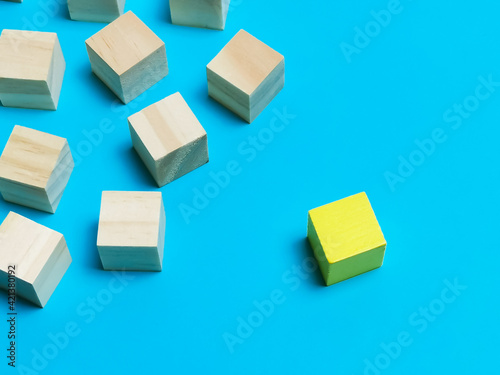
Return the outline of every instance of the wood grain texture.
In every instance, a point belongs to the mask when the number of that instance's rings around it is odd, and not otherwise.
[[[254,120],[284,87],[284,57],[280,54],[245,31],[241,29],[233,38],[207,66],[208,93],[214,99],[250,123]]]
[[[74,166],[74,162],[66,139],[32,129],[16,125],[0,158],[0,192],[5,200],[14,203],[52,213],[56,211],[68,182]]]
[[[327,285],[333,284],[382,266],[386,246],[386,242],[369,201],[365,193],[360,193],[309,211],[308,220],[308,238]]]
[[[11,211],[0,227],[0,285],[2,289],[7,289],[7,283],[8,265],[16,265],[17,289],[17,294],[40,307],[44,307],[53,293],[72,261],[66,242],[63,235]]]
[[[4,30],[0,36],[0,102],[5,106],[37,109],[56,110],[58,105],[66,65],[57,35],[53,33],[12,30]]]
[[[129,11],[104,28],[86,41],[87,50],[93,71],[125,104],[131,101],[165,77],[168,73],[168,64],[166,55],[165,44],[134,14]]]
[[[206,132],[179,92],[175,93],[133,115],[128,118],[129,127],[134,147],[160,188],[165,185],[208,162],[209,158]]]
[[[125,4],[125,0],[68,0],[68,8],[71,19],[76,21],[99,22],[109,23],[115,20],[123,14]]]
[[[102,195],[97,244],[98,249],[104,270],[156,271],[161,271],[163,259],[165,228],[165,214],[161,192],[138,192],[104,191]]]
[[[172,23],[178,25],[205,28],[219,30],[223,30],[225,26],[230,0],[170,0],[170,7]]]

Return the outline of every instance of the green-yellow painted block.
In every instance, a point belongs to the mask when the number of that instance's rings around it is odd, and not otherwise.
[[[382,265],[385,253],[386,243],[382,232],[366,194],[363,192],[317,208],[309,211],[307,236],[312,247],[325,281],[328,286],[377,268]]]

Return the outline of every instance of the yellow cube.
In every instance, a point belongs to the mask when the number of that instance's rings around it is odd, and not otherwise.
[[[325,281],[328,286],[377,268],[382,265],[385,253],[386,243],[382,232],[366,194],[363,192],[308,211],[308,231],[307,236],[312,247]]]

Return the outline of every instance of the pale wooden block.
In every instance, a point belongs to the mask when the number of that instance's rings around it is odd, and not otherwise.
[[[16,30],[3,30],[0,36],[0,102],[7,107],[15,107],[50,110],[56,110],[58,105],[66,65],[58,38],[56,33],[24,31]]]
[[[179,92],[175,93],[133,115],[128,118],[129,127],[134,147],[156,181],[159,187],[163,186],[195,169],[208,162],[209,158],[206,132]]]
[[[8,269],[9,265],[15,266],[16,276],[16,294],[30,301],[40,307],[44,307],[53,293],[72,261],[65,239],[63,235],[11,211],[0,226],[0,285],[1,289],[7,289]]]
[[[0,158],[0,192],[5,200],[14,203],[52,213],[56,211],[73,169],[74,163],[68,143],[66,139],[21,126],[16,125]]]
[[[205,28],[219,30],[224,30],[226,19],[229,7],[230,0],[170,0],[171,19],[173,24],[187,26]]]
[[[104,191],[102,195],[97,244],[98,249],[104,270],[155,271],[161,271],[163,258],[165,230],[165,212],[161,192],[142,192]]]
[[[236,35],[207,66],[208,93],[214,99],[250,123],[255,119],[284,87],[284,57],[245,31],[241,29]]]
[[[158,37],[134,14],[129,11],[107,26],[86,41],[87,50],[93,71],[125,104],[131,101],[165,77],[168,73],[168,66],[165,45],[162,40]]]
[[[123,14],[125,5],[125,0],[68,0],[68,7],[71,19],[77,21],[100,22],[108,23],[114,21]]]

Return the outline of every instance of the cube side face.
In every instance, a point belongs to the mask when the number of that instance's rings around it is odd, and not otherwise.
[[[382,266],[385,253],[386,244],[377,248],[356,255],[352,257],[341,260],[332,264],[327,281],[327,285],[331,285],[362,274],[373,270]]]
[[[262,83],[250,97],[250,123],[254,121],[258,116],[271,102],[284,87],[285,79],[285,66],[284,59]]]
[[[9,202],[30,208],[50,213],[55,213],[45,189],[19,183],[15,181],[0,178],[0,193],[5,201]]]
[[[145,271],[158,272],[162,270],[162,261],[160,257],[160,252],[159,247],[127,247],[105,246],[98,246],[98,250],[103,267],[104,270],[109,271]]]
[[[0,102],[4,107],[19,108],[42,110],[54,111],[58,108],[48,87],[47,82],[43,81],[8,80],[0,79]],[[44,91],[43,94],[24,93],[30,91],[29,87],[36,87],[32,92],[39,91]],[[15,91],[24,91],[20,93],[16,93]],[[12,89],[13,93],[8,91]]]
[[[207,66],[210,70],[230,83],[248,95],[251,95],[284,59],[283,56],[259,40],[243,30],[240,30],[231,40]]]
[[[99,22],[108,23],[113,21],[122,15],[125,3],[125,0],[68,0],[68,7],[71,19],[76,21]]]
[[[169,72],[165,46],[163,43],[159,48],[149,55],[143,58],[143,59],[120,76],[120,83],[122,88],[123,96],[119,98],[126,104],[133,100],[166,77]]]
[[[217,74],[208,67],[207,68],[208,95],[225,107],[248,122],[251,123],[250,100],[250,96]]]
[[[30,108],[28,100],[34,97],[39,98],[46,98],[50,99],[51,92],[48,83],[45,79],[41,80],[35,80],[0,77],[0,98],[2,98],[2,103],[5,102],[9,105],[9,98],[13,103],[13,104],[9,106],[14,107],[14,99],[20,101],[24,98],[26,102],[22,108]]]
[[[86,46],[92,71],[117,97],[124,101],[123,91],[119,75],[97,54],[88,43]]]
[[[41,307],[45,306],[59,284],[70,265],[72,261],[72,259],[64,237],[62,237],[57,245],[40,273],[36,279],[33,285]]]
[[[56,211],[74,168],[74,162],[68,143],[66,142],[59,156],[59,158],[47,184],[46,188],[47,196],[51,206],[53,214]]]
[[[230,1],[232,0],[222,0],[222,14],[223,18],[222,25],[222,31],[225,27],[227,16],[229,11]]]
[[[159,269],[161,272],[164,255],[165,238],[166,224],[166,218],[164,205],[162,199],[161,203],[160,214],[159,226],[158,241],[158,245],[157,249],[158,251],[159,265]]]
[[[49,89],[52,102],[51,108],[46,108],[49,109],[56,110],[58,106],[61,91],[66,67],[66,64],[59,41],[57,37],[56,37],[52,59],[50,68],[49,73],[47,78],[47,82]]]
[[[156,248],[158,245],[158,239],[160,212],[162,205],[162,197],[160,192],[131,192],[105,191],[102,195],[101,208],[98,233],[98,247],[129,247]]]
[[[171,152],[159,160],[155,160],[133,128],[131,126],[131,135],[134,148],[138,154],[159,187],[162,187],[175,180],[200,167],[209,161],[207,136],[203,136],[197,140]]]
[[[160,188],[161,187],[181,177],[205,164],[209,162],[207,137],[206,135],[170,153],[157,162],[157,172],[158,178],[157,182]]]
[[[219,30],[223,30],[224,28],[230,0],[170,0],[170,6],[172,21],[173,24],[187,26],[205,28]]]
[[[313,253],[317,261],[324,280],[327,285],[331,269],[331,265],[327,259],[326,256],[310,215],[308,215],[308,221],[307,236],[310,244],[313,250]]]
[[[33,285],[21,279],[17,278],[17,266],[16,269],[16,281],[15,294],[20,297],[30,302],[39,307],[43,307],[43,306],[37,294]],[[8,273],[1,269],[0,270],[0,289],[7,291],[9,290],[8,285]]]
[[[123,15],[125,6],[126,0],[117,0],[118,11],[119,11],[120,16]]]
[[[132,124],[129,119],[129,128],[131,136],[133,146],[139,156],[158,185],[160,184],[157,172],[158,170],[156,161],[150,153],[140,137]]]

